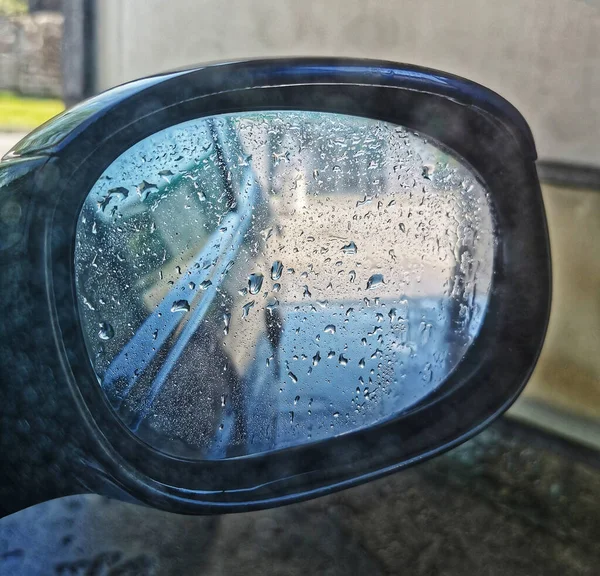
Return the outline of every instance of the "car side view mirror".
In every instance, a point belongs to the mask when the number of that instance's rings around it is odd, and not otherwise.
[[[0,510],[4,515],[49,498],[91,491],[182,513],[214,513],[265,508],[316,496],[379,477],[434,456],[468,439],[504,412],[520,393],[535,365],[545,335],[550,305],[550,253],[532,135],[522,116],[504,99],[482,86],[445,73],[386,62],[337,59],[285,59],[229,63],[156,76],[121,86],[73,107],[27,136],[0,162],[0,404],[2,464]]]

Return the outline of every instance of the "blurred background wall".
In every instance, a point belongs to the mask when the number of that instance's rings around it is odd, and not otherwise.
[[[600,165],[600,0],[447,0],[259,0],[250,2],[246,0],[102,0],[97,3],[96,43],[97,49],[95,84],[99,90],[142,76],[174,68],[217,60],[280,55],[328,55],[379,58],[428,66],[461,75],[490,87],[514,103],[525,116],[534,131],[540,157]]]
[[[61,97],[62,93],[61,54],[61,43],[63,32],[63,16],[59,11],[47,12],[46,11],[19,14],[9,18],[0,13],[0,90],[14,90],[24,95]]]

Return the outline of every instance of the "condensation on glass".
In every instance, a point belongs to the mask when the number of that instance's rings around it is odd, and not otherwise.
[[[86,345],[100,386],[122,421],[142,440],[165,453],[201,459],[216,459],[253,454],[304,444],[355,431],[398,416],[433,393],[459,363],[476,336],[485,314],[493,269],[494,239],[493,221],[487,190],[459,158],[421,135],[389,123],[338,114],[282,111],[222,115],[183,123],[147,137],[116,159],[89,192],[78,221],[75,256],[77,297]]]

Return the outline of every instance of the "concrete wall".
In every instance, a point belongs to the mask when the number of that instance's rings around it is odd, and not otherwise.
[[[173,68],[216,60],[279,55],[340,55],[382,58],[434,67],[468,77],[495,90],[510,100],[523,112],[533,129],[541,157],[600,165],[600,0],[386,0],[220,0],[102,0],[97,3],[97,31],[98,53],[97,88],[102,89],[142,76]]]
[[[38,12],[34,14],[20,16],[12,18],[0,17],[0,90],[14,90],[25,95],[40,96],[61,96],[62,90],[61,59],[61,44],[63,24],[63,16],[55,12]]]

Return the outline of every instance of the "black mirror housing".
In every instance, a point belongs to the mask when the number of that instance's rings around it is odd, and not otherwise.
[[[0,362],[0,417],[3,460],[0,511],[6,514],[50,498],[91,490],[181,513],[215,513],[265,508],[324,494],[382,476],[446,451],[473,436],[504,412],[518,396],[535,366],[545,336],[551,300],[550,250],[544,210],[535,164],[536,153],[531,132],[519,112],[498,95],[475,83],[438,71],[379,61],[307,58],[237,62],[160,75],[118,87],[70,109],[26,137],[0,162],[0,215],[6,215],[0,233]],[[486,316],[478,335],[454,371],[434,393],[408,411],[372,427],[314,443],[249,457],[197,461],[163,454],[137,439],[119,420],[101,392],[85,347],[75,290],[74,257],[77,220],[86,195],[104,171],[120,154],[150,134],[189,120],[222,114],[262,110],[288,110],[345,114],[387,122],[416,131],[449,148],[469,165],[488,189],[495,223],[494,271]]]

